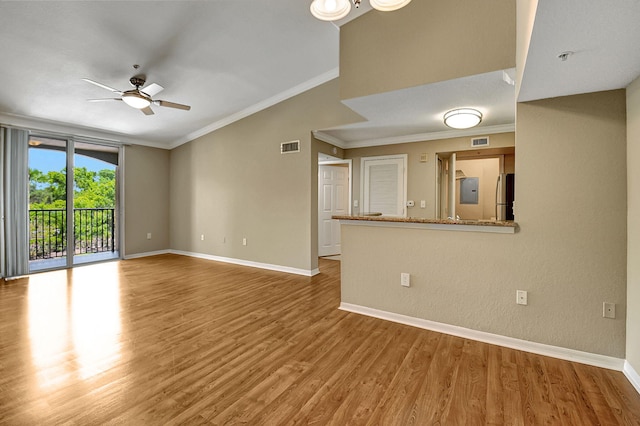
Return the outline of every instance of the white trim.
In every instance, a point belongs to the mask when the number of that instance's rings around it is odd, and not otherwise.
[[[168,254],[172,254],[171,250],[167,249],[165,250],[160,250],[148,252],[129,254],[125,255],[122,259],[127,260],[146,257],[159,255]]]
[[[232,264],[282,272],[299,275],[312,277],[320,273],[319,269],[308,270],[278,265],[257,262],[241,259],[231,258],[199,253],[171,249],[168,251],[172,254],[182,255],[186,256]]]
[[[74,138],[80,141],[86,141],[103,143],[115,145],[123,145],[134,144],[166,149],[166,147],[160,146],[160,143],[155,143],[140,139],[137,139],[125,134],[65,123],[44,119],[24,116],[16,114],[4,113],[0,113],[0,122],[10,127],[15,127],[24,129],[34,133],[46,133],[58,138]]]
[[[320,131],[312,132],[317,139],[333,144],[343,149],[349,149],[376,146],[437,140],[471,136],[476,136],[480,130],[483,134],[490,134],[509,133],[515,131],[515,124],[507,124],[462,130],[452,130],[408,135],[357,141],[345,141]]]
[[[347,149],[348,143],[340,139],[321,131],[314,130],[312,133],[314,137],[319,140],[333,145],[343,149]]]
[[[336,67],[318,76],[304,82],[298,85],[239,111],[200,129],[188,134],[169,145],[168,149],[172,149],[233,123],[288,99],[336,78],[339,76],[339,68]]]
[[[345,311],[364,315],[424,329],[501,346],[565,360],[619,371],[623,370],[624,361],[623,359],[538,343],[494,334],[408,316],[347,303],[341,303],[339,309]]]
[[[509,234],[514,234],[516,230],[515,226],[476,225],[437,223],[419,222],[403,222],[367,220],[354,220],[340,219],[340,223],[346,225],[381,227],[389,227],[415,229],[436,230],[474,232]]]
[[[627,378],[631,383],[640,395],[640,376],[627,360],[625,360],[624,365],[623,372]]]

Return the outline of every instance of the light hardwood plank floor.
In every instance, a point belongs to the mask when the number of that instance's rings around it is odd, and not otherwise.
[[[172,425],[176,424],[323,425],[521,425],[640,425],[640,396],[621,373],[504,348],[340,311],[340,262],[321,259],[321,275],[309,278],[173,255],[164,255],[39,274],[0,285],[0,425]]]

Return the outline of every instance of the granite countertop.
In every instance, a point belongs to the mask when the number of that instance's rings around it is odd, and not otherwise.
[[[342,220],[371,221],[376,222],[409,223],[435,224],[444,225],[460,225],[483,226],[506,227],[517,228],[517,223],[510,221],[471,220],[432,219],[403,217],[394,217],[382,216],[378,214],[368,213],[357,215],[333,215],[331,219]]]

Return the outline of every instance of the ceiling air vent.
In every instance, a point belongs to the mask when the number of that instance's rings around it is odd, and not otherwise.
[[[479,138],[475,138],[471,139],[471,147],[484,147],[489,146],[489,138],[487,137],[483,137]]]
[[[290,153],[300,152],[300,143],[299,139],[294,141],[286,142],[281,143],[281,154]]]

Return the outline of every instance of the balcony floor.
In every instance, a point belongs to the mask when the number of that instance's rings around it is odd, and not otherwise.
[[[67,257],[58,257],[60,258],[36,260],[29,261],[29,271],[32,273],[64,268],[67,266]],[[107,252],[86,254],[74,255],[74,265],[78,265],[113,260],[119,259],[120,257],[119,250],[114,252]]]

